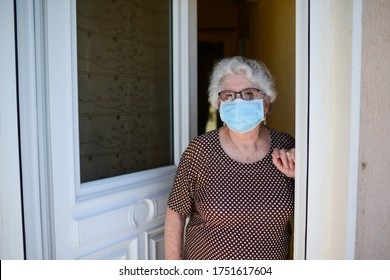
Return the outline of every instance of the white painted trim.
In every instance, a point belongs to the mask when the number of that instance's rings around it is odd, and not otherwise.
[[[172,64],[173,76],[172,85],[174,94],[173,97],[173,102],[174,130],[174,146],[181,150],[183,150],[182,138],[179,132],[182,125],[182,118],[186,116],[182,111],[189,108],[180,108],[181,100],[183,97],[175,93],[179,93],[181,89],[180,68],[180,63],[181,53],[179,52],[180,48],[180,38],[178,34],[180,33],[180,8],[181,0],[173,0],[172,3]],[[174,152],[174,160],[175,164],[178,164],[180,159],[180,153]]]
[[[52,164],[51,151],[50,126],[49,98],[48,83],[49,76],[47,64],[48,63],[47,26],[47,6],[45,0],[34,1],[34,10],[35,26],[34,30],[35,36],[35,58],[36,82],[37,118],[38,140],[39,168],[40,183],[41,212],[43,255],[43,259],[55,259],[55,239],[54,222],[53,197]]]
[[[306,244],[306,202],[307,180],[307,153],[308,145],[307,141],[308,129],[308,96],[309,92],[308,85],[308,51],[309,38],[308,29],[308,20],[309,14],[308,5],[308,0],[296,1],[296,111],[296,160],[297,158],[295,185],[295,200],[294,235],[294,259],[305,259]]]
[[[10,0],[1,1],[0,16],[0,36],[1,40],[0,65],[0,171],[0,259],[24,259],[23,234],[21,190],[19,152],[18,117],[17,91],[16,84],[17,80],[16,71],[16,58],[14,10],[14,1]]]
[[[328,152],[331,150],[329,140],[330,124],[329,111],[330,113],[331,71],[331,22],[331,3],[328,1],[311,1],[309,14],[310,34],[310,56],[309,60],[310,78],[310,84],[309,88],[310,96],[309,127],[308,190],[307,235],[307,259],[324,259],[326,254],[327,246],[327,237],[329,224],[328,217],[330,216],[329,209],[329,189],[330,183],[329,156]]]
[[[188,37],[189,43],[189,89],[190,115],[189,124],[190,136],[190,140],[197,136],[198,132],[198,80],[197,67],[198,63],[197,52],[197,0],[189,0],[189,15],[188,19],[189,23],[189,39]]]
[[[41,185],[39,165],[38,120],[37,94],[36,52],[35,43],[36,45],[34,11],[34,3],[31,1],[26,1],[16,0],[17,7],[18,67],[20,122],[21,153],[22,169],[23,192],[25,199],[23,200],[24,210],[25,241],[26,253],[26,259],[44,259],[43,246],[43,227],[41,219],[41,212],[44,205],[41,204]]]
[[[173,81],[174,103],[174,161],[176,165],[179,163],[180,157],[192,138],[196,136],[197,132],[197,51],[196,42],[197,38],[196,13],[196,0],[172,0],[173,18],[172,26],[173,42]]]
[[[84,189],[84,185],[79,182],[81,182],[80,165],[80,145],[79,124],[79,120],[78,87],[78,77],[77,54],[77,9],[76,0],[70,0],[70,13],[69,17],[70,23],[71,62],[70,64],[71,68],[72,84],[72,96],[73,132],[73,150],[74,154],[73,158],[74,176],[74,180],[75,192],[76,196],[83,196],[89,192]],[[91,189],[93,193],[94,191],[98,192],[100,189]],[[94,186],[100,181],[96,181]]]
[[[119,191],[131,189],[136,189],[142,186],[147,182],[149,184],[154,184],[166,179],[167,178],[171,178],[172,181],[176,170],[176,165],[172,165],[153,169],[117,176],[85,183],[81,184],[81,188],[77,190],[77,200],[83,200],[105,194],[111,191]]]
[[[310,74],[309,135],[308,186],[307,237],[307,259],[354,259],[354,248],[356,217],[356,194],[357,190],[360,99],[360,82],[361,6],[361,2],[351,0],[343,1],[310,1],[310,53],[309,64]]]
[[[55,259],[73,259],[74,255],[73,248],[73,244],[74,230],[72,222],[73,216],[72,209],[75,203],[75,191],[74,186],[75,178],[74,169],[75,155],[73,142],[74,138],[72,95],[73,86],[71,64],[69,63],[72,59],[72,37],[70,20],[71,10],[71,6],[70,1],[50,0],[45,0],[46,13],[43,17],[46,19],[47,39],[47,62],[44,66],[48,75],[47,87],[48,109],[48,114],[47,118],[49,125],[50,152],[52,181],[52,198],[54,218],[55,244]]]
[[[362,0],[354,0],[353,4],[352,43],[352,69],[351,102],[350,131],[349,172],[348,201],[348,216],[346,254],[346,259],[355,259],[355,253],[356,227],[357,207],[358,176],[359,164],[360,114],[361,76],[361,59],[362,55],[361,51],[362,37],[362,11],[363,7]]]

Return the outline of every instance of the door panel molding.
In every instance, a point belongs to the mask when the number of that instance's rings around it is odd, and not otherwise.
[[[172,165],[158,168],[115,177],[79,184],[76,187],[76,195],[78,200],[84,200],[95,197],[100,196],[104,196],[110,193],[121,191],[125,191],[131,189],[137,189],[144,186],[147,177],[147,184],[151,185],[163,182],[171,183],[173,179],[176,170],[176,166]]]
[[[160,260],[164,259],[165,255],[164,242],[164,227],[160,227],[151,231],[147,232],[148,248],[148,255],[147,259],[150,260],[155,260],[160,259]]]
[[[84,260],[126,260],[131,259],[135,260],[139,258],[138,249],[138,236],[134,236],[123,242],[117,244],[91,254],[77,259]]]

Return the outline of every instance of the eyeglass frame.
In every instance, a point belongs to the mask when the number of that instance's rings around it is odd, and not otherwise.
[[[237,92],[232,90],[224,90],[218,93],[218,97],[224,102],[231,102],[235,100],[238,94],[240,95],[241,99],[248,101],[256,99],[261,99],[265,100],[267,99],[267,95],[266,94],[263,90],[256,88],[246,88],[242,90]],[[256,98],[255,94],[253,94],[254,98],[252,99],[247,99],[243,98],[243,91],[247,91],[245,90],[256,90],[256,93],[261,93],[263,96],[259,98]],[[220,94],[224,92],[229,92],[234,93],[233,98],[229,100],[222,100],[221,96],[222,95]]]

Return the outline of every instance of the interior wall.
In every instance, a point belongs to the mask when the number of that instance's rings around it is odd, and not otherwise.
[[[223,43],[223,56],[243,55],[249,58],[253,58],[264,61],[276,79],[276,88],[279,94],[272,113],[267,119],[268,126],[288,133],[295,137],[295,1],[275,0],[215,0],[211,1],[205,0],[198,0],[198,41],[205,42]],[[208,74],[203,72],[198,73],[199,85],[199,104],[204,104],[207,92],[207,85],[202,86],[202,82],[208,82]],[[202,116],[204,110],[199,107],[198,116]],[[198,69],[204,69],[201,64]],[[199,59],[203,55],[199,53]]]
[[[360,168],[359,173],[358,190],[355,259],[390,259],[390,193],[389,189],[390,175],[390,130],[389,126],[390,120],[390,81],[389,77],[390,73],[390,1],[384,0],[363,0],[362,31],[362,60],[360,134],[359,161]]]
[[[295,137],[295,1],[275,0],[259,0],[257,4],[257,10],[252,13],[257,13],[256,20],[253,25],[253,29],[251,33],[254,40],[254,57],[264,62],[272,73],[276,81],[276,88],[278,95],[272,113],[267,119],[268,126],[290,134]]]
[[[198,135],[202,134],[206,131],[214,129],[221,125],[221,122],[216,111],[210,112],[210,105],[208,101],[208,95],[209,77],[215,62],[221,58],[234,56],[239,54],[238,23],[238,11],[239,2],[232,0],[197,0],[198,32],[198,110]],[[216,11],[221,14],[227,15],[225,16],[216,16]]]
[[[223,42],[224,46],[224,51],[223,56],[227,57],[230,56],[238,55],[238,15],[237,11],[238,7],[238,1],[230,0],[215,0],[211,1],[207,0],[197,0],[198,20],[198,41],[205,42]]]

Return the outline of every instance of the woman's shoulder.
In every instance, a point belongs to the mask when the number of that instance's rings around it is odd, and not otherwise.
[[[271,139],[275,146],[281,146],[281,148],[294,148],[295,146],[295,138],[289,134],[284,132],[282,132],[272,128],[267,128],[270,130],[271,138]]]
[[[195,137],[191,142],[192,143],[201,143],[205,142],[210,143],[208,142],[214,141],[218,139],[218,130],[216,129],[209,131]]]
[[[216,129],[214,130],[213,130],[197,136],[193,139],[191,141],[188,147],[188,149],[204,150],[213,149],[215,144],[217,144],[219,140],[218,139],[218,130]]]
[[[288,138],[293,139],[295,138],[289,134],[285,132],[283,132],[273,128],[268,128],[271,133],[272,134],[276,137]]]

